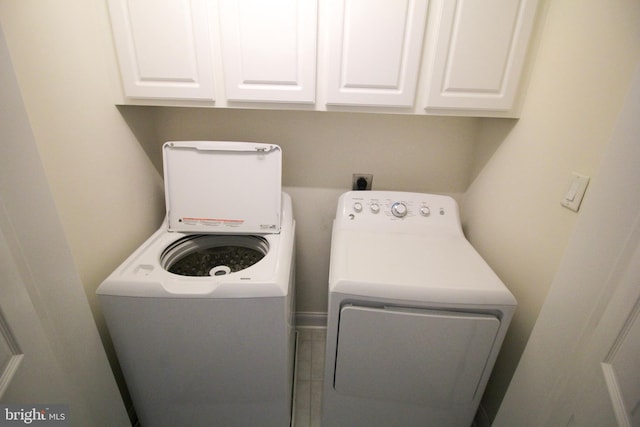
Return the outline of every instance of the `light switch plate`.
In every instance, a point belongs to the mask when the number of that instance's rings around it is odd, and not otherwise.
[[[573,172],[569,186],[561,202],[562,206],[576,212],[578,211],[590,179],[589,177]]]

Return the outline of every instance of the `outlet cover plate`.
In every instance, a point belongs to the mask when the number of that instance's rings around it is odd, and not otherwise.
[[[576,212],[578,211],[583,198],[590,179],[589,177],[573,172],[569,186],[561,202],[562,206]]]

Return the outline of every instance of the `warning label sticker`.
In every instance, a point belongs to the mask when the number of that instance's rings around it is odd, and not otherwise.
[[[222,226],[231,227],[237,227],[242,225],[246,221],[239,219],[230,219],[208,218],[183,217],[178,220],[185,225],[192,226],[197,226],[218,227]]]

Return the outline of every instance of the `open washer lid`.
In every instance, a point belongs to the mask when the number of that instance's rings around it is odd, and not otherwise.
[[[281,214],[281,149],[278,145],[258,143],[211,141],[166,142],[163,147],[165,195],[169,231],[196,233],[227,233],[231,234],[254,233],[279,233]]]

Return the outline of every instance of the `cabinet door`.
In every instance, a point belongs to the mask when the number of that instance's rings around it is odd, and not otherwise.
[[[316,48],[317,30],[317,0],[220,0],[220,18],[226,99],[240,101],[289,102],[314,103],[315,99]]]
[[[492,0],[488,1],[440,0],[435,4],[433,22],[439,21],[440,25],[435,36],[435,48],[433,52],[426,104],[426,108],[460,109],[507,111],[513,107],[517,91],[536,12],[537,0]]]
[[[214,100],[212,56],[206,0],[108,0],[114,37],[125,95],[132,98],[154,98],[200,100]]]
[[[331,104],[406,107],[413,106],[420,61],[427,11],[428,0],[332,0],[331,9],[327,102]]]

